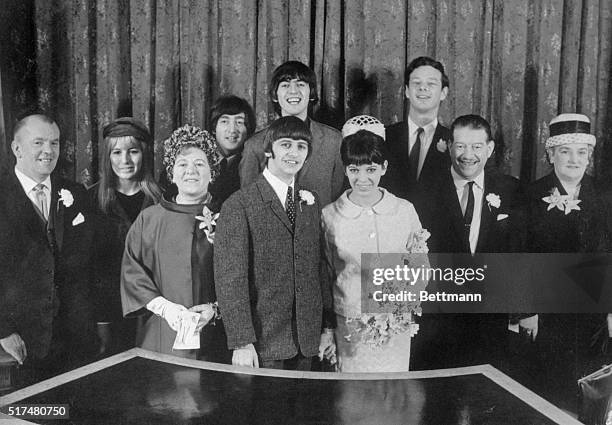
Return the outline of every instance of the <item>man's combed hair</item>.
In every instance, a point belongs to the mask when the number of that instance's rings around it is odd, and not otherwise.
[[[210,114],[210,128],[212,132],[214,132],[219,118],[223,115],[236,115],[241,113],[245,113],[245,124],[247,131],[246,138],[250,137],[254,132],[256,127],[256,121],[253,109],[249,103],[244,99],[234,95],[226,95],[218,98],[213,105]]]
[[[449,87],[449,79],[445,72],[444,67],[442,63],[430,57],[425,56],[421,56],[414,59],[410,63],[405,70],[404,75],[404,82],[405,86],[409,86],[410,78],[411,73],[416,69],[423,66],[428,66],[432,67],[437,70],[442,74],[441,80],[442,88]]]
[[[384,140],[379,136],[367,130],[359,130],[359,131],[344,138],[341,145],[341,157],[344,166],[354,165],[358,166],[366,164],[376,164],[383,165],[385,160],[384,149]]]
[[[270,125],[266,131],[264,142],[264,151],[268,153],[272,153],[272,146],[275,141],[281,139],[286,138],[294,140],[305,140],[308,144],[308,158],[312,151],[312,135],[308,126],[305,122],[298,118],[293,116],[285,116],[276,120]]]
[[[492,134],[490,125],[487,120],[482,117],[478,115],[473,114],[469,114],[458,117],[454,120],[452,124],[450,129],[451,135],[454,134],[454,130],[457,128],[469,128],[475,130],[485,130],[487,137],[487,141],[492,140]]]
[[[26,125],[30,118],[36,117],[46,124],[56,124],[56,121],[50,116],[42,111],[38,110],[32,110],[20,114],[17,119],[13,128],[13,140],[14,140],[18,132]]]

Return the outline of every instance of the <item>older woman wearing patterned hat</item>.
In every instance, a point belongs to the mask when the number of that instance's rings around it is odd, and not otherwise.
[[[418,216],[412,204],[395,196],[377,184],[386,172],[388,163],[384,156],[385,129],[380,121],[371,116],[357,116],[346,122],[342,131],[341,157],[351,188],[347,190],[334,202],[323,209],[322,218],[326,241],[325,251],[333,284],[333,295],[337,324],[335,334],[337,349],[338,370],[342,372],[391,372],[408,371],[411,339],[416,329],[412,319],[412,311],[408,308],[398,314],[387,314],[383,311],[362,311],[362,299],[361,278],[363,264],[361,253],[385,254],[427,252],[427,232],[423,230]],[[416,282],[413,292],[424,286],[425,282]]]
[[[606,249],[605,207],[591,177],[586,172],[591,160],[596,140],[590,133],[590,121],[584,114],[561,114],[550,121],[550,134],[545,144],[547,157],[553,168],[551,173],[532,183],[527,189],[528,201],[526,229],[526,251],[538,253],[575,253],[602,252]],[[548,314],[521,319],[527,333],[535,342],[535,358],[531,359],[535,368],[541,388],[552,400],[575,412],[577,396],[576,379],[586,372],[590,361],[596,353],[591,351],[591,338],[597,328],[605,322],[605,317],[601,315]]]
[[[98,334],[101,341],[101,353],[108,355],[135,347],[135,321],[122,318],[120,288],[121,263],[127,232],[139,213],[144,209],[158,202],[161,196],[161,191],[153,178],[152,163],[152,146],[153,140],[146,126],[138,120],[131,117],[121,117],[104,127],[99,181],[89,189],[89,196],[96,210],[94,255],[93,300],[96,315]]]
[[[177,356],[227,363],[228,359],[224,330],[217,311],[213,275],[213,245],[217,213],[209,209],[211,196],[208,192],[209,183],[217,176],[218,155],[214,139],[207,131],[187,125],[174,131],[164,143],[164,163],[168,176],[176,187],[176,196],[171,199],[163,198],[159,204],[148,208],[139,215],[128,233],[122,266],[121,289],[123,312],[126,317],[140,316],[137,345],[143,348]]]

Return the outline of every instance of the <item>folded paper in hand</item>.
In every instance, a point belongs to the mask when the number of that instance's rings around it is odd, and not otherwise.
[[[177,350],[188,349],[200,349],[200,333],[197,329],[197,325],[200,317],[200,313],[186,311],[182,311],[181,316],[180,325],[174,342],[173,349]]]

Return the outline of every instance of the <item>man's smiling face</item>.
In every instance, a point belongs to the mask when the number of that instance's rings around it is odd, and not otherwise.
[[[460,175],[467,180],[473,180],[483,171],[487,161],[494,151],[494,142],[488,140],[487,134],[484,129],[475,129],[468,127],[456,127],[453,133],[453,141],[450,146],[450,153],[453,169]]]
[[[446,98],[448,91],[448,87],[442,88],[442,75],[440,71],[430,66],[421,66],[413,70],[409,78],[409,84],[405,89],[405,94],[410,102],[410,107],[421,113],[427,113],[438,109],[441,101]]]
[[[282,81],[279,84],[276,93],[282,116],[295,116],[303,120],[306,120],[310,98],[310,87],[308,83],[299,79],[295,78],[290,80]]]

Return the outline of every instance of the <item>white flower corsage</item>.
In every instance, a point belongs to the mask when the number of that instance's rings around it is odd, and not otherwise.
[[[214,238],[216,226],[216,221],[219,216],[219,213],[213,214],[211,210],[206,206],[204,206],[201,216],[194,217],[201,222],[198,227],[205,232],[207,239],[211,244],[214,243]]]
[[[488,193],[485,198],[487,202],[488,203],[489,209],[494,208],[499,208],[501,204],[501,200],[500,196],[494,193]]]
[[[69,190],[65,189],[61,189],[59,192],[60,198],[59,196],[59,201],[61,201],[66,208],[70,207],[74,202],[74,199],[72,194]]]
[[[301,205],[302,203],[306,203],[306,205],[313,205],[315,201],[314,195],[309,191],[305,190],[299,190],[298,194],[300,201],[300,211],[301,209]]]
[[[556,207],[566,215],[570,214],[572,210],[582,210],[578,204],[582,201],[570,199],[570,195],[561,195],[558,188],[554,187],[551,191],[549,196],[543,198],[541,199],[549,204],[547,210],[548,211]]]
[[[447,151],[448,147],[447,141],[441,139],[437,142],[436,146],[437,150],[442,153],[444,153]]]
[[[412,234],[412,237],[407,241],[406,247],[407,251],[411,253],[428,253],[429,251],[427,241],[431,235],[427,229],[420,229]]]

